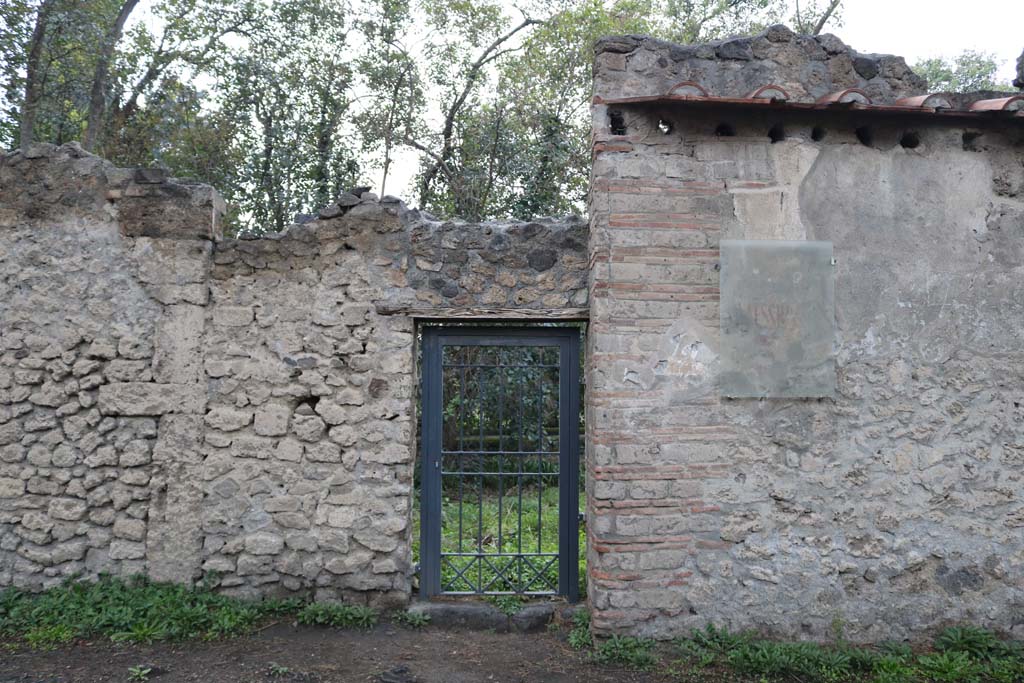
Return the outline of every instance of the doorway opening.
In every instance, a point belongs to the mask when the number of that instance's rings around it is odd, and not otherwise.
[[[563,596],[575,603],[585,591],[585,541],[581,507],[583,499],[582,453],[582,327],[578,325],[464,325],[428,325],[420,328],[420,397],[414,551],[421,595]]]

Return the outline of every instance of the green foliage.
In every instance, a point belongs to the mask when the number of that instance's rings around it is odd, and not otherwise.
[[[967,92],[983,90],[1012,90],[1010,83],[998,79],[996,75],[999,67],[994,55],[972,50],[967,50],[952,58],[935,57],[918,61],[912,67],[915,72],[927,80],[930,92]]]
[[[615,635],[597,644],[592,657],[599,663],[625,666],[636,669],[650,669],[658,662],[653,651],[655,643],[650,639]]]
[[[348,91],[353,78],[352,65],[342,59],[352,25],[342,6],[329,0],[289,0],[264,6],[246,51],[233,57],[221,82],[223,110],[248,125],[239,127],[233,145],[241,162],[232,183],[224,190],[227,198],[244,206],[238,227],[254,233],[285,230],[296,213],[307,213],[325,205],[359,178],[359,167],[353,151],[340,134],[351,103]]]
[[[683,645],[691,645],[699,650],[707,650],[716,654],[723,655],[749,644],[752,640],[752,635],[748,633],[733,633],[724,628],[719,628],[710,623],[702,630],[693,630],[689,640],[679,641]]]
[[[364,606],[358,606],[330,603],[310,603],[297,613],[297,622],[305,625],[328,626],[342,628],[369,628],[376,624],[378,616],[375,610]]]
[[[198,638],[209,639],[242,635],[251,632],[258,623],[272,617],[297,613],[301,623],[366,627],[375,623],[376,613],[367,608],[342,605],[307,604],[297,599],[250,602],[215,594],[206,586],[191,588],[178,585],[152,583],[140,577],[129,581],[105,577],[96,582],[70,582],[38,594],[30,594],[11,588],[0,592],[0,635],[18,639],[35,648],[51,648],[79,638],[105,637],[117,642],[146,643],[158,641],[176,641]]]
[[[963,653],[975,659],[989,660],[1003,650],[1003,644],[991,631],[968,625],[947,628],[939,634],[934,643],[935,649],[942,652]]]
[[[489,595],[486,600],[496,607],[500,611],[508,616],[512,616],[518,613],[526,601],[523,596],[514,594],[510,595]]]
[[[593,638],[590,631],[590,613],[584,609],[579,609],[573,616],[573,628],[569,631],[568,640],[570,646],[577,650],[587,649],[593,647]]]
[[[431,619],[430,615],[420,612],[404,611],[395,613],[393,616],[394,621],[402,625],[412,628],[417,629],[425,627],[430,623]]]
[[[290,673],[290,668],[286,666],[280,665],[275,662],[271,662],[268,667],[268,675],[273,678],[283,677]]]
[[[579,212],[585,197],[589,167],[589,91],[591,84],[592,45],[599,37],[610,33],[655,32],[655,26],[647,18],[658,13],[653,2],[619,1],[608,5],[598,0],[575,0],[523,8],[527,18],[544,20],[520,31],[490,55],[485,48],[520,20],[500,17],[490,8],[467,34],[477,41],[469,51],[465,47],[428,50],[425,54],[427,61],[461,59],[462,70],[453,72],[427,65],[438,87],[450,97],[447,108],[451,121],[451,137],[444,139],[444,130],[423,130],[418,134],[423,144],[437,153],[422,160],[420,202],[436,213],[477,218],[512,216],[521,218]],[[464,77],[475,58],[486,58],[497,68],[470,81]],[[465,87],[470,96],[462,108],[453,108]]]
[[[969,626],[947,629],[935,641],[935,652],[917,655],[905,644],[884,643],[874,648],[856,648],[842,642],[829,646],[807,643],[786,643],[760,639],[751,634],[734,634],[710,625],[702,630],[695,630],[690,637],[677,642],[678,649],[686,661],[698,666],[725,665],[740,673],[773,681],[800,681],[804,683],[851,683],[865,681],[876,683],[995,683],[1024,682],[1024,662],[1019,645],[1001,640],[989,631]]]
[[[913,655],[913,649],[907,644],[902,642],[890,641],[886,641],[877,646],[878,651],[883,655],[899,660],[909,660]]]
[[[275,599],[266,599],[258,604],[262,614],[270,616],[278,616],[289,615],[298,612],[306,605],[308,601],[302,598],[296,597],[291,598]]]
[[[248,603],[217,595],[206,589],[151,583],[143,579],[127,581],[104,578],[95,583],[71,582],[36,595],[9,589],[0,594],[0,633],[25,639],[29,643],[65,642],[73,638],[104,636],[116,641],[139,642],[234,635],[248,632],[264,614],[261,603]]]
[[[876,660],[873,670],[873,683],[915,683],[916,673],[914,669],[909,663],[909,658],[905,658],[890,656],[882,656]]]
[[[972,659],[970,655],[965,652],[940,652],[919,657],[917,661],[917,669],[924,678],[935,683],[976,683],[980,681],[983,669],[980,663]]]
[[[10,147],[18,135],[20,106],[23,97],[25,64],[27,55],[26,47],[32,32],[35,8],[34,3],[29,0],[6,0],[0,11],[0,150]]]
[[[35,649],[50,649],[68,643],[73,640],[75,633],[69,626],[62,624],[54,624],[54,625],[34,627],[24,633],[24,640],[31,647]]]
[[[131,666],[128,670],[129,674],[129,680],[134,681],[148,681],[152,668],[142,665]]]
[[[355,115],[354,121],[360,133],[363,158],[381,170],[380,194],[387,192],[389,177],[397,150],[405,144],[406,137],[415,134],[420,127],[425,107],[422,77],[416,60],[409,52],[403,41],[412,28],[412,14],[409,0],[379,0],[368,3],[365,12],[357,21],[358,29],[366,43],[367,50],[355,60],[355,67],[367,92],[367,105]]]
[[[709,40],[753,28],[757,28],[780,19],[786,8],[786,3],[770,0],[749,0],[745,2],[735,2],[731,0],[666,0],[666,12],[669,22],[669,33],[673,39],[685,43],[689,43]]]
[[[987,674],[990,680],[994,683],[1021,683],[1024,679],[1024,657],[1019,656],[1014,658],[1010,657],[993,661],[988,666],[988,670]]]

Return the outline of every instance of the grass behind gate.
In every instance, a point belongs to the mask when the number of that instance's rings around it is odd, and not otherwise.
[[[482,502],[478,490],[465,490],[462,504],[463,521],[462,538],[462,552],[476,552],[478,538],[484,553],[518,553],[521,539],[523,553],[541,552],[558,553],[558,490],[556,485],[544,489],[539,498],[537,488],[523,488],[521,533],[515,533],[519,526],[519,504],[518,495],[505,492],[499,516],[499,498],[496,490],[484,488]],[[446,490],[442,503],[442,552],[459,552],[459,500]],[[475,585],[482,578],[482,585],[492,584],[490,591],[508,591],[512,587],[501,580],[489,564],[484,563],[482,573],[473,568],[466,573]],[[581,596],[585,595],[586,580],[585,529],[581,523],[579,533],[579,587]],[[456,579],[456,566],[460,570],[472,560],[468,558],[460,563],[459,558],[448,558],[442,566],[442,586]],[[414,558],[419,562],[419,510],[414,515]],[[558,568],[556,562],[546,573],[548,581],[554,586],[558,586]],[[498,516],[502,519],[501,548],[498,544]],[[500,570],[506,570],[506,565],[490,560]],[[531,590],[544,590],[539,581]],[[483,531],[480,535],[476,534],[478,523]],[[460,589],[466,589],[466,585],[459,582]],[[538,526],[538,510],[541,514]]]

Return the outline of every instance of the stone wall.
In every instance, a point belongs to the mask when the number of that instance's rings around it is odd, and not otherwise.
[[[41,588],[75,575],[143,573],[160,580],[187,582],[214,576],[223,591],[243,596],[301,593],[383,604],[404,603],[411,591],[411,510],[415,428],[415,316],[537,315],[586,306],[586,225],[578,219],[476,224],[431,221],[388,197],[344,195],[318,219],[260,239],[221,240],[218,222],[223,207],[210,187],[164,178],[159,172],[119,170],[73,146],[40,146],[0,157],[0,529],[0,584]]]
[[[595,630],[669,637],[712,623],[790,637],[827,638],[836,624],[854,641],[918,638],[937,628],[964,620],[1024,636],[1024,151],[1024,126],[1010,119],[949,121],[920,116],[675,104],[621,105],[627,134],[613,136],[605,101],[693,76],[714,95],[733,97],[760,83],[749,58],[722,54],[727,44],[685,49],[628,37],[604,40],[598,47],[590,244],[592,262],[587,405],[590,600]],[[719,394],[719,242],[721,238],[825,240],[834,242],[837,388],[835,399],[722,399]],[[879,75],[854,78],[845,66],[838,77],[827,61],[858,62],[828,48],[833,39],[798,37],[775,29],[744,43],[752,53],[778,48],[772,34],[787,36],[785,54],[806,48],[808,56],[792,64],[779,59],[763,77],[810,97],[836,85],[870,87],[889,98],[915,90],[916,80],[901,74],[900,60],[878,56]],[[715,52],[719,60],[700,78],[691,73],[694,52]],[[662,66],[658,54],[679,55]]]
[[[675,84],[686,81],[699,83],[713,96],[740,98],[767,84],[784,87],[794,101],[812,101],[830,93],[854,87],[864,90],[876,103],[891,103],[897,98],[923,92],[928,84],[909,68],[902,57],[856,52],[831,33],[817,36],[798,35],[778,24],[756,36],[735,38],[714,43],[683,46],[645,36],[613,36],[600,39],[595,48],[594,94],[600,97],[629,97],[667,94]]]
[[[248,591],[278,584],[291,590],[316,587],[318,597],[354,597],[353,592],[370,591],[395,603],[409,598],[411,570],[411,512],[415,433],[415,329],[411,316],[390,314],[401,307],[432,309],[435,315],[464,306],[514,310],[563,309],[585,303],[585,237],[582,221],[491,224],[442,223],[419,218],[396,202],[365,197],[358,204],[335,216],[292,228],[287,234],[253,241],[227,241],[217,245],[210,285],[212,297],[205,364],[211,395],[205,430],[204,569],[224,573],[222,584]]]
[[[202,265],[210,256],[210,242],[125,238],[107,197],[130,183],[133,172],[114,168],[71,145],[57,149],[41,146],[3,157],[0,166],[0,429],[0,583],[45,587],[74,574],[107,572],[126,575],[151,570],[159,578],[175,548],[167,546],[167,504],[177,487],[169,478],[170,461],[185,460],[187,453],[175,450],[174,435],[183,430],[197,433],[205,403],[203,387],[181,375],[191,338],[166,344],[189,292],[182,283],[202,277]],[[191,204],[163,222],[169,230],[181,224],[213,234],[213,208],[199,191]],[[179,250],[181,271],[167,271],[152,255],[160,249]],[[150,188],[132,184],[132,193],[141,198]],[[185,192],[183,186],[167,182],[162,189]]]

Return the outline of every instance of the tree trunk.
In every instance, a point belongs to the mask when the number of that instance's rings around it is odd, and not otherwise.
[[[46,35],[47,22],[56,0],[43,0],[37,13],[35,26],[30,41],[26,69],[24,100],[22,104],[20,120],[20,146],[25,149],[33,140],[34,127],[37,114],[40,96],[39,67]]]
[[[392,161],[392,153],[394,142],[394,129],[401,89],[405,83],[405,79],[408,68],[408,61],[405,62],[406,69],[401,73],[396,81],[391,93],[390,104],[383,134],[385,146],[384,153],[383,172],[380,191],[381,197],[386,194],[386,185]]]
[[[320,114],[316,132],[316,165],[314,171],[314,180],[316,184],[316,208],[323,208],[335,198],[331,196],[331,158],[335,143],[334,139],[337,126],[344,106],[335,101],[328,91],[324,90],[319,94],[320,102]]]
[[[281,232],[284,226],[283,215],[280,205],[279,195],[273,169],[273,158],[275,150],[275,141],[273,131],[274,116],[269,110],[264,116],[260,116],[258,106],[256,112],[262,127],[262,143],[263,141],[260,185],[262,186],[267,202],[267,218],[272,221],[276,232]]]
[[[124,26],[129,16],[140,0],[125,0],[101,47],[93,79],[87,118],[87,124],[82,144],[85,149],[93,150],[101,135],[105,105],[105,94],[107,89],[110,66],[113,60],[114,52],[123,32]]]

